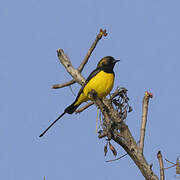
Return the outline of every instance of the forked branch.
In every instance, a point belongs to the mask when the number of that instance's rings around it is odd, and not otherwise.
[[[101,28],[95,40],[92,44],[85,57],[81,64],[79,66],[77,70],[77,71],[82,72],[82,69],[83,71],[85,65],[86,65],[88,61],[90,56],[95,48],[100,39],[104,36],[107,36],[107,34],[106,30],[103,30]],[[77,81],[77,79],[73,77],[73,79],[67,82],[60,84],[56,84],[51,87],[54,89],[61,88],[72,85],[73,84],[77,82],[81,84],[82,85],[81,83]],[[61,62],[62,60],[65,61],[62,59],[68,59],[68,57],[64,54],[61,56],[59,53],[60,53],[60,49],[57,51],[58,53],[58,57],[61,63],[63,62]],[[72,66],[71,62],[70,65]]]
[[[139,148],[136,143],[128,127],[124,122],[119,120],[120,119],[113,118],[117,116],[116,115],[117,111],[112,108],[111,100],[106,99],[106,98],[102,101],[99,99],[97,97],[94,91],[93,94],[94,103],[100,108],[102,113],[103,113],[104,119],[104,123],[108,123],[106,125],[107,128],[103,135],[105,135],[109,138],[107,139],[112,139],[121,146],[122,146],[124,150],[125,150],[135,163],[138,167],[143,175],[147,180],[158,180],[158,178],[154,173],[152,170],[151,166],[147,163],[144,156],[140,153],[139,152]]]
[[[104,125],[103,132],[102,134],[99,134],[99,138],[107,137],[109,141],[110,140],[113,140],[121,146],[127,153],[138,167],[145,179],[150,180],[158,180],[158,178],[154,173],[151,166],[147,163],[145,158],[142,152],[143,152],[144,140],[145,132],[146,122],[144,123],[145,125],[142,126],[142,138],[140,148],[139,148],[128,127],[123,120],[127,117],[125,116],[121,116],[122,112],[117,110],[114,108],[114,104],[115,104],[119,103],[113,99],[117,96],[121,96],[122,95],[119,91],[115,92],[114,97],[113,96],[109,99],[105,98],[101,101],[97,96],[96,92],[91,91],[91,94],[93,98],[93,102],[98,106],[103,114],[104,119],[103,121]],[[58,49],[57,54],[58,52],[58,57],[60,61],[63,65],[67,71],[72,77],[71,83],[69,82],[62,84],[64,85],[59,85],[59,87],[65,87],[67,83],[68,86],[72,83],[77,82],[82,85],[85,81],[80,72],[81,72],[88,60],[93,50],[96,46],[97,42],[98,42],[104,34],[105,37],[106,32],[102,31],[101,30],[99,37],[97,37],[95,42],[90,49],[87,54],[85,58],[77,70],[72,65],[69,59],[64,53],[62,49]],[[146,119],[147,120],[147,107],[143,108],[146,110],[144,114],[142,119]],[[149,100],[149,96],[148,95],[148,100],[146,106],[148,105]],[[125,114],[127,113],[126,109],[124,110]],[[127,99],[125,99],[126,103]],[[58,85],[55,86],[58,87]],[[141,149],[141,151],[138,150]]]

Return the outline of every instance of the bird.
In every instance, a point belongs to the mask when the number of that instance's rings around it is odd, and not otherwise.
[[[86,102],[89,100],[93,100],[90,94],[91,91],[94,90],[96,91],[97,95],[98,98],[102,99],[102,98],[107,96],[111,91],[113,87],[114,84],[115,74],[113,70],[114,67],[117,62],[121,60],[116,60],[114,57],[110,56],[105,56],[107,57],[103,57],[98,63],[96,69],[92,71],[79,91],[76,98],[74,102],[66,108],[65,109],[63,113],[52,123],[48,126],[48,128],[41,133],[39,137],[42,137],[58,120],[67,113],[68,114],[73,114],[78,107],[84,102]]]

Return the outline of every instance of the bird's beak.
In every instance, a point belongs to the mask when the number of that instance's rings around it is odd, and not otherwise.
[[[113,64],[114,62],[114,64],[120,61],[121,60],[114,60]]]

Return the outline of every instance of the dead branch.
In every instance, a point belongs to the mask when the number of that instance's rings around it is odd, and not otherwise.
[[[89,58],[96,46],[99,41],[103,36],[107,36],[107,34],[106,30],[104,30],[100,29],[100,31],[98,35],[97,35],[95,40],[88,51],[84,59],[78,68],[78,69],[81,73],[82,71],[84,68],[84,67],[88,61]]]
[[[174,165],[175,167],[176,165],[176,164],[170,161],[165,158],[166,161]],[[165,167],[165,169],[166,169],[166,168]]]
[[[77,113],[79,113],[83,111],[89,107],[94,104],[94,102],[90,102],[84,106],[80,108],[75,111]]]
[[[160,173],[160,179],[163,180],[165,179],[164,172],[164,166],[162,156],[161,151],[158,151],[157,155],[158,161],[159,159]]]
[[[147,92],[146,90],[143,100],[142,115],[141,130],[140,137],[139,150],[142,155],[143,153],[144,143],[145,135],[146,127],[147,119],[148,109],[149,99],[152,98],[152,94]]]
[[[143,175],[147,180],[158,180],[158,178],[154,173],[151,168],[151,167],[146,161],[144,156],[140,153],[139,152],[139,148],[136,143],[127,125],[122,121],[118,122],[120,121],[116,119],[112,116],[112,114],[116,114],[116,112],[111,106],[111,101],[104,98],[102,102],[100,99],[98,99],[95,92],[92,92],[92,96],[94,100],[94,103],[100,108],[105,120],[105,122],[107,122],[109,126],[106,131],[107,131],[106,137],[107,135],[108,139],[112,139],[116,142],[123,147],[123,148],[128,154],[132,159],[138,167]],[[118,130],[117,129],[113,129],[111,126],[110,120],[112,120],[116,123],[118,124]],[[118,132],[119,129],[120,133]]]
[[[60,84],[56,84],[52,86],[52,89],[56,89],[61,88],[72,85],[73,84],[77,82],[74,80],[70,80],[70,81]]]
[[[107,34],[106,30],[103,30],[101,28],[95,40],[88,51],[84,59],[80,65],[79,66],[77,70],[77,71],[82,72],[82,71],[84,68],[84,67],[88,61],[89,58],[96,46],[99,41],[103,36],[107,36]],[[56,84],[51,87],[54,89],[61,88],[72,85],[72,84],[76,83],[76,79],[72,79],[74,80],[71,80],[67,82],[60,84]],[[63,58],[62,57],[62,56],[60,57],[59,55],[58,58]],[[68,57],[65,55],[63,56],[66,56],[65,60]],[[60,59],[58,60],[62,61]]]
[[[116,132],[114,133],[115,135],[116,136],[112,139],[116,142],[124,148],[124,149],[135,163],[137,165],[141,172],[144,177],[148,180],[158,180],[158,178],[154,173],[152,170],[150,165],[146,162],[145,157],[141,154],[139,153],[139,149],[128,127],[129,126],[126,126],[124,122],[121,125],[121,130],[120,134]]]
[[[163,169],[168,169],[176,166],[176,174],[180,174],[180,165],[178,157],[177,158],[176,163],[174,163],[170,161],[165,158],[166,161],[172,164],[173,164],[173,165]]]
[[[118,102],[118,98],[114,103],[113,98],[109,99],[105,98],[102,100],[99,99],[96,92],[92,91],[91,94],[93,101],[100,109],[103,115],[103,128],[102,133],[99,133],[99,138],[106,137],[107,137],[110,142],[111,138],[113,140],[117,143],[124,149],[134,162],[140,170],[145,179],[150,180],[158,180],[158,178],[154,173],[152,170],[152,166],[147,163],[145,158],[143,154],[139,152],[139,148],[130,131],[128,127],[123,120],[127,117],[126,116],[127,112],[126,107],[128,107],[127,103],[125,103],[129,100],[127,98],[123,99],[126,106],[124,112],[122,112],[122,108],[119,106],[117,110],[115,109],[113,104],[111,103],[117,104]],[[85,81],[81,74],[80,74],[79,70],[75,69],[68,58],[64,53],[62,49],[58,49],[57,54],[58,52],[58,57],[61,63],[63,64],[67,71],[72,77],[75,81],[82,85]],[[119,96],[123,96],[120,92]],[[126,114],[123,117],[122,114]],[[118,96],[119,95],[114,95],[114,96]],[[83,69],[84,65],[82,65]],[[145,134],[145,129],[144,132]]]
[[[67,56],[62,49],[58,49],[57,51],[57,55],[62,65],[66,68],[67,72],[71,75],[73,79],[81,85],[83,85],[85,81],[85,80],[78,70],[74,68],[71,62]]]
[[[115,159],[104,161],[107,162],[111,162],[116,161],[126,156],[127,155],[129,155],[127,153]]]

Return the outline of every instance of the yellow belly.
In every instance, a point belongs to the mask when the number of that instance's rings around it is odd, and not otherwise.
[[[109,94],[113,87],[114,83],[114,74],[112,73],[107,73],[103,71],[101,71],[89,81],[84,88],[83,91],[79,97],[75,105],[78,105],[85,101],[92,100],[89,93],[93,88],[97,93],[99,98],[101,98],[105,97]]]

